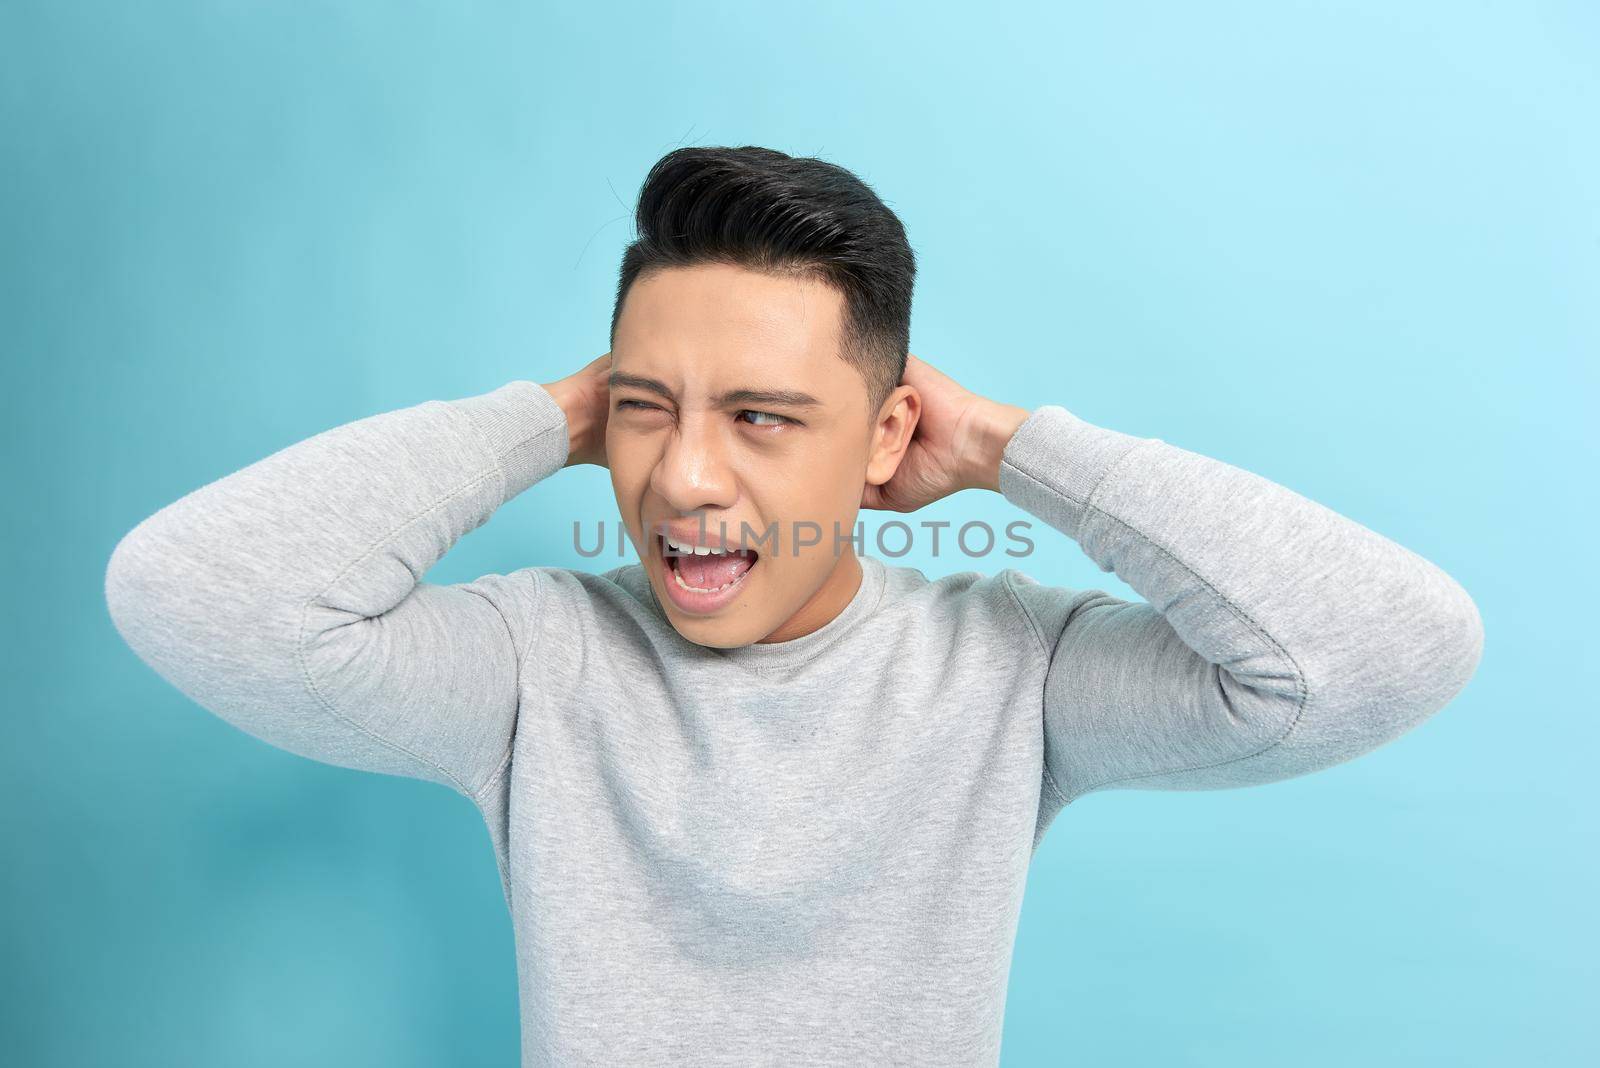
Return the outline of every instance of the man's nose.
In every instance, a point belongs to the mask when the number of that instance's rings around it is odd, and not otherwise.
[[[727,443],[714,417],[696,415],[681,420],[671,434],[666,448],[652,473],[651,489],[676,511],[686,514],[699,510],[731,508],[739,496]]]

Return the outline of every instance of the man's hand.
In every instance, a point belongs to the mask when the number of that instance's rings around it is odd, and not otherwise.
[[[577,372],[561,380],[544,386],[565,412],[569,433],[569,450],[566,465],[593,464],[606,467],[605,443],[609,406],[609,380],[612,360],[611,353],[607,352]]]
[[[883,486],[866,484],[861,505],[866,508],[911,512],[958,491],[971,488],[999,490],[999,471],[1002,452],[1018,427],[1032,414],[1025,408],[993,402],[966,389],[925,362],[909,354],[902,384],[915,388],[921,398],[921,412],[911,444],[894,475]]]

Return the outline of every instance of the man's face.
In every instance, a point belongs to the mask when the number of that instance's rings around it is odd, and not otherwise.
[[[874,434],[865,379],[837,354],[846,301],[840,293],[821,281],[768,275],[721,264],[662,270],[636,281],[627,294],[612,347],[612,383],[605,449],[617,502],[658,599],[678,632],[698,644],[727,648],[767,639],[814,601],[840,563],[852,559],[849,546],[835,547],[834,532],[853,533]],[[682,556],[662,539],[663,528],[676,544],[730,548],[725,554]]]

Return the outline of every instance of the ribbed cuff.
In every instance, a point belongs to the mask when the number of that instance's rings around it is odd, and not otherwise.
[[[1091,424],[1059,406],[1049,405],[1036,409],[1019,427],[1003,451],[1000,472],[1000,491],[1010,502],[1075,537],[1085,506],[1102,479],[1123,456],[1140,445],[1158,439],[1135,436]]]
[[[565,413],[550,394],[539,384],[526,381],[513,381],[489,393],[446,402],[465,414],[482,434],[502,469],[506,485],[504,500],[508,501],[532,485],[563,467],[568,457],[569,439]]]

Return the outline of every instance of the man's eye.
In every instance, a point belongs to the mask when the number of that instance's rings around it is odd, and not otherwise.
[[[754,410],[741,410],[735,417],[758,426],[768,426],[783,425],[793,421],[786,417],[772,413]]]
[[[658,408],[658,406],[647,402],[637,400],[625,399],[617,400],[616,408],[620,410],[627,408],[638,410],[650,410]]]

